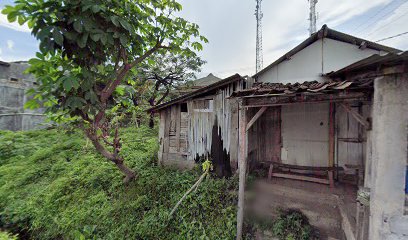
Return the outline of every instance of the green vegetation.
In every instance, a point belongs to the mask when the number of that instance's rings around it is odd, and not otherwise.
[[[147,127],[121,129],[123,144],[121,153],[130,167],[139,173],[138,179],[126,185],[121,182],[121,174],[112,163],[106,160],[96,152],[90,141],[79,132],[68,132],[61,129],[21,132],[0,132],[0,217],[0,228],[15,232],[27,233],[34,239],[234,239],[236,229],[236,196],[234,192],[237,185],[235,180],[216,179],[210,178],[203,181],[197,191],[191,193],[180,206],[169,221],[167,215],[188,188],[197,180],[202,171],[184,172],[155,166],[157,148],[157,132]]]
[[[176,60],[197,58],[196,52],[203,49],[202,43],[209,42],[204,36],[200,35],[198,25],[181,18],[178,13],[183,7],[174,0],[145,0],[141,1],[127,0],[49,0],[45,1],[15,0],[13,5],[6,5],[2,11],[10,22],[27,23],[32,35],[39,41],[39,52],[36,53],[36,57],[29,60],[30,67],[27,71],[34,75],[39,84],[35,89],[31,89],[32,99],[26,103],[26,107],[34,108],[43,105],[54,122],[63,121],[82,129],[97,151],[107,159],[113,162],[124,175],[124,182],[130,182],[138,177],[138,173],[124,162],[124,158],[121,154],[122,144],[118,131],[121,125],[117,120],[122,119],[117,116],[107,117],[118,105],[128,109],[136,102],[130,97],[143,86],[136,86],[141,81],[135,77],[146,66],[154,70],[155,60],[151,58],[154,53],[174,54]]]
[[[0,240],[16,240],[19,239],[15,236],[6,232],[4,232],[0,230]]]
[[[303,213],[298,210],[292,209],[285,210],[281,210],[278,218],[274,222],[272,227],[272,231],[274,235],[280,239],[285,240],[305,240],[314,239],[313,234],[313,229],[309,222],[307,218]]]

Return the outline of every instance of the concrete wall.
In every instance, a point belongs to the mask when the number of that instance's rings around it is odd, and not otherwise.
[[[397,239],[407,239],[408,226],[408,222],[404,214],[405,195],[404,191],[405,185],[405,175],[407,163],[408,109],[408,74],[396,76],[388,76],[375,79],[373,107],[373,127],[371,135],[372,147],[371,179],[370,218],[370,240]]]
[[[352,63],[365,58],[371,55],[380,53],[379,51],[368,49],[359,49],[358,46],[326,38],[317,41],[307,47],[294,55],[289,59],[269,69],[258,77],[258,82],[268,82],[289,83],[309,81],[322,81],[325,79],[320,75],[340,69]]]
[[[38,109],[34,110],[24,109],[24,105],[29,98],[26,94],[27,90],[36,86],[36,79],[31,75],[24,74],[25,69],[30,65],[18,62],[16,63],[0,64],[0,130],[28,130],[43,127],[42,123],[44,122],[43,109]]]

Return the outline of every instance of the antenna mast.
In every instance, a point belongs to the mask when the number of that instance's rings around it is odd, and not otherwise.
[[[261,8],[261,4],[262,0],[255,0],[256,2],[256,7],[255,14],[257,23],[256,34],[256,73],[257,73],[262,69],[263,65],[262,46],[262,22],[263,14]]]
[[[309,19],[308,19],[310,22],[309,30],[310,34],[311,35],[316,32],[316,22],[317,18],[316,13],[316,5],[318,1],[319,0],[308,0],[310,4],[310,8]]]

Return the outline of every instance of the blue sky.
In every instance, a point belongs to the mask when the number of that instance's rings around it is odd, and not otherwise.
[[[255,19],[254,14],[255,0],[178,0],[183,6],[183,10],[180,14],[187,19],[200,25],[201,33],[207,37],[210,42],[204,46],[204,50],[199,54],[208,62],[204,67],[201,77],[211,72],[220,77],[224,77],[237,72],[243,75],[252,75],[255,70]],[[408,0],[321,0],[317,3],[318,19],[318,28],[325,24],[334,29],[373,41],[408,31]],[[262,6],[264,15],[263,22],[263,51],[264,67],[308,37],[308,0],[264,0]],[[0,14],[0,60],[9,61],[27,60],[35,55],[38,48],[38,43],[31,35],[27,26],[20,26],[16,23],[11,24],[7,22],[6,16]],[[408,34],[400,37],[380,42],[382,44],[406,50],[408,49]],[[13,0],[0,0],[0,9],[9,4],[13,4]]]

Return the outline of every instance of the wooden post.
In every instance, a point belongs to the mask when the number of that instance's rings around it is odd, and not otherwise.
[[[335,138],[335,118],[334,114],[335,108],[335,103],[331,102],[329,104],[329,167],[333,167],[334,165],[334,156]],[[334,171],[328,171],[328,175],[330,187],[334,187],[333,172]]]
[[[242,106],[242,102],[240,102],[239,107],[239,154],[238,158],[239,164],[239,186],[238,201],[237,224],[237,235],[236,240],[242,240],[242,235],[244,215],[245,188],[247,160],[246,151],[246,109]]]

